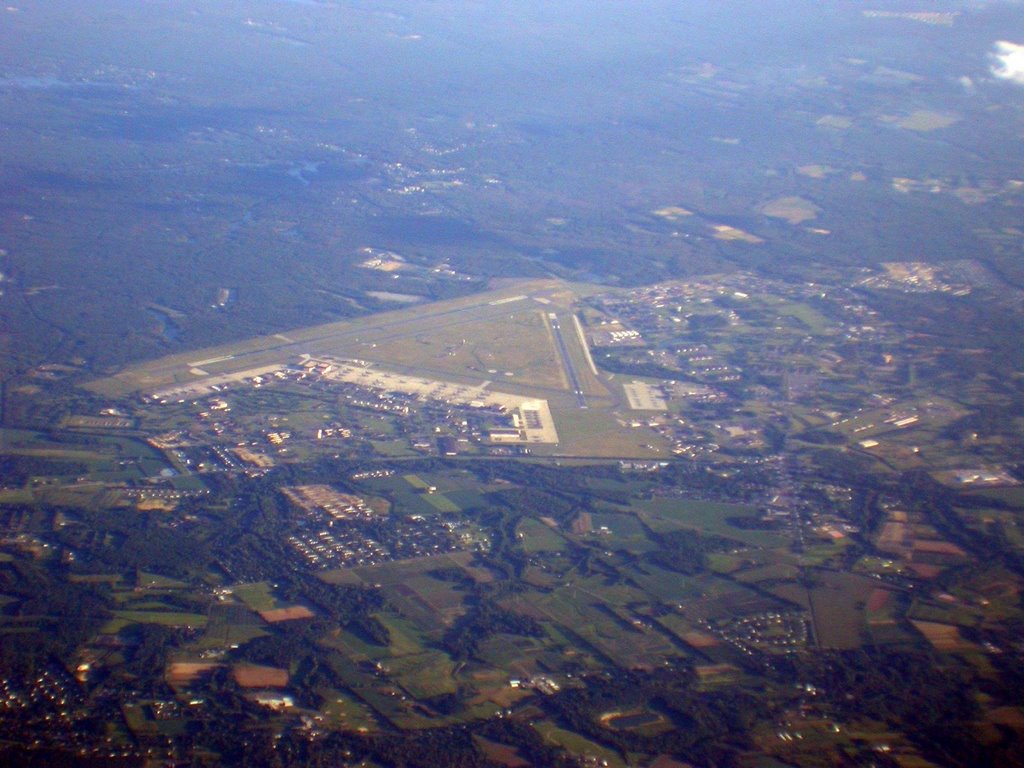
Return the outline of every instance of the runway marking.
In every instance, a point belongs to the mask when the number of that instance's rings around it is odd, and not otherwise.
[[[234,359],[236,355],[227,355],[224,356],[206,359],[187,363],[188,366],[198,368],[204,365],[227,361]]]
[[[570,385],[576,397],[578,406],[582,409],[586,409],[588,406],[574,367],[570,357],[568,349],[563,336],[558,318],[555,313],[548,313],[551,320],[551,326],[554,333],[557,345],[562,358],[564,368],[570,380]]]
[[[520,301],[529,298],[525,295],[519,295],[515,296],[506,298],[489,302],[488,301],[488,306],[496,306]]]

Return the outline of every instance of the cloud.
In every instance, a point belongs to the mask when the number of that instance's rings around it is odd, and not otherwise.
[[[994,45],[990,56],[992,63],[990,70],[995,77],[1024,86],[1024,45],[1014,43],[1006,41],[997,41]]]

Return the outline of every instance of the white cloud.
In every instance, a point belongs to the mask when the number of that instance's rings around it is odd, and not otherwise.
[[[990,56],[992,60],[990,71],[997,78],[1024,85],[1024,45],[1014,43],[1006,41],[997,41]]]

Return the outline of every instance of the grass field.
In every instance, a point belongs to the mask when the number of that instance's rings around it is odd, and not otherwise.
[[[518,526],[516,533],[524,550],[529,553],[542,552],[563,551],[567,544],[564,538],[549,526],[539,521],[526,517]]]
[[[501,685],[505,685],[508,677],[527,677],[542,670],[537,663],[544,656],[544,652],[562,647],[566,642],[561,636],[548,634],[541,638],[529,638],[498,633],[480,644],[477,655],[500,674]],[[548,669],[556,667],[552,664]]]
[[[560,443],[556,453],[572,456],[655,458],[663,458],[668,455],[668,444],[652,430],[645,427],[633,428],[620,425],[612,413],[598,404],[584,410],[578,408],[574,400],[562,401],[552,397],[549,402],[559,433]]]
[[[455,664],[447,655],[439,651],[429,650],[421,653],[392,658],[386,662],[392,677],[414,698],[421,699],[453,693],[458,689],[453,676]]]
[[[230,648],[234,645],[241,645],[257,637],[268,634],[261,619],[247,607],[234,604],[215,604],[210,608],[209,619],[204,634],[197,643],[197,647],[205,649],[220,648]]]
[[[339,568],[322,572],[317,573],[318,578],[326,583],[334,585],[348,585],[359,586],[365,583],[352,568]]]
[[[631,552],[645,552],[656,548],[655,544],[649,538],[640,521],[633,515],[623,514],[593,513],[591,517],[591,522],[593,530],[591,536],[596,536],[601,540],[608,539],[613,546],[624,548]]]
[[[330,729],[365,731],[375,730],[379,727],[377,721],[372,712],[363,702],[346,692],[331,689],[317,691],[323,698],[325,703],[320,713],[324,716],[323,726]]]
[[[446,496],[442,494],[435,493],[433,494],[426,494],[424,497],[425,501],[436,510],[443,513],[457,513],[462,510],[459,506]]]
[[[733,577],[740,581],[753,584],[766,581],[783,581],[795,579],[799,574],[799,568],[793,565],[784,563],[773,563],[771,564],[741,570],[733,573]]]
[[[679,608],[690,621],[702,619],[711,621],[734,618],[738,616],[776,610],[786,607],[784,603],[770,596],[737,582],[709,573],[703,573],[690,579],[692,586],[696,591],[696,595],[680,603]]]
[[[612,768],[625,768],[626,765],[616,752],[595,743],[576,733],[561,728],[549,721],[541,721],[532,725],[541,735],[548,742],[564,748],[573,754],[597,760],[599,764],[608,766]]]
[[[131,624],[155,624],[172,627],[192,627],[201,628],[206,626],[208,619],[206,615],[186,612],[130,610],[114,610],[113,617],[101,630],[101,634],[115,634]]]
[[[669,656],[678,655],[678,651],[664,634],[656,630],[638,628],[631,623],[632,614],[613,603],[604,601],[593,591],[584,587],[565,587],[536,598],[535,605],[551,621],[559,625],[569,634],[582,640],[619,666],[626,669],[656,665]],[[644,600],[644,594],[633,589],[634,595]]]
[[[424,637],[414,624],[402,617],[388,613],[376,614],[376,618],[387,628],[390,634],[390,641],[389,652],[391,656],[401,656],[419,653],[424,647]]]
[[[422,576],[433,570],[440,568],[463,568],[467,556],[463,553],[451,553],[451,554],[390,562],[374,566],[357,567],[354,572],[363,582],[385,586],[404,583],[413,577]]]
[[[978,491],[975,495],[986,498],[996,499],[1017,508],[1024,508],[1024,487],[1011,487],[1007,488],[990,489],[982,491]]]
[[[638,502],[636,506],[642,518],[652,529],[659,532],[681,528],[689,528],[704,533],[726,537],[752,546],[768,548],[779,548],[788,546],[789,538],[783,534],[769,530],[739,528],[729,523],[728,518],[755,517],[755,508],[745,505],[683,499],[655,499]]]
[[[907,618],[917,621],[972,627],[980,623],[981,615],[976,607],[946,603],[941,603],[923,599],[915,599],[907,612]]]
[[[256,582],[256,583],[236,585],[232,589],[232,593],[247,606],[255,612],[267,611],[280,607],[268,582]]]
[[[425,576],[411,576],[401,581],[387,584],[384,588],[384,593],[392,605],[403,615],[416,623],[428,632],[437,632],[464,612],[462,606],[464,596],[450,584]]]
[[[513,302],[509,312],[497,318],[485,318],[471,325],[459,324],[425,328],[420,332],[378,343],[371,353],[376,359],[399,362],[409,368],[435,372],[440,375],[473,376],[488,378],[501,377],[502,382],[528,382],[530,386],[564,390],[568,385],[562,372],[554,342],[547,329],[543,313],[526,302]]]
[[[402,477],[412,488],[419,490],[427,490],[432,486],[417,475],[409,474]]]
[[[449,488],[459,488],[459,483],[446,482],[447,478],[430,476],[429,481],[415,474],[409,474],[399,477],[376,479],[366,485],[389,498],[399,512],[407,514],[435,515],[439,512],[444,513],[457,513],[463,508],[444,492]],[[430,488],[437,489],[431,493]]]
[[[650,563],[633,565],[629,572],[632,581],[638,584],[650,596],[660,601],[668,603],[680,603],[701,597],[704,585],[701,580],[666,570]]]
[[[771,309],[780,315],[795,318],[814,334],[821,334],[834,327],[836,324],[808,305],[802,303],[783,301],[776,304],[773,301]]]
[[[357,704],[365,704],[368,709],[380,715],[383,720],[392,722],[397,725],[404,724],[403,708],[394,695],[372,675],[364,671],[349,659],[339,655],[330,657],[331,668],[344,685],[358,701],[353,709],[357,712],[361,709]]]
[[[188,588],[188,584],[182,581],[157,574],[140,571],[137,575],[137,587],[147,589],[183,589]]]
[[[867,636],[866,606],[878,584],[876,580],[854,574],[821,571],[816,573],[818,584],[810,590],[810,603],[814,625],[815,635],[820,646],[828,648],[848,649],[861,647]]]
[[[399,440],[376,440],[370,441],[374,451],[382,456],[390,458],[398,458],[416,455],[405,440]]]
[[[31,504],[34,498],[32,490],[28,489],[5,489],[0,491],[0,504],[9,505]]]
[[[169,466],[162,454],[143,442],[129,437],[89,433],[70,433],[66,441],[54,441],[44,432],[33,430],[0,428],[0,455],[10,456],[16,467],[20,457],[26,460],[42,459],[48,462],[37,478],[67,483],[76,482],[81,475],[86,474],[95,482],[121,483],[140,480],[157,474]],[[37,495],[50,503],[62,504],[58,497],[62,490],[59,486],[40,489],[36,494],[29,488],[5,490],[0,500],[9,503],[30,503]],[[92,486],[94,495],[102,490],[98,484]]]
[[[488,503],[484,496],[479,492],[470,490],[445,491],[444,496],[457,506],[461,510],[480,508],[486,506]]]
[[[720,645],[721,641],[712,635],[700,629],[697,625],[674,612],[658,618],[658,624],[682,642],[702,653],[706,649]]]
[[[511,768],[528,768],[529,763],[520,757],[518,751],[514,747],[489,740],[479,736],[474,736],[474,741],[488,759],[498,764]]]

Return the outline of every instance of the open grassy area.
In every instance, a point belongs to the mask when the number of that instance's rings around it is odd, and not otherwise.
[[[430,571],[440,568],[462,568],[466,557],[461,553],[450,554],[389,562],[378,565],[360,567],[353,570],[361,580],[367,583],[385,586],[404,583],[413,577],[422,576]]]
[[[390,634],[390,645],[388,650],[391,656],[400,656],[419,653],[423,650],[425,645],[423,636],[415,624],[402,617],[389,613],[376,614],[377,620],[387,628]]]
[[[5,489],[0,491],[0,504],[7,505],[13,505],[30,504],[34,499],[33,492],[29,489]]]
[[[252,610],[257,612],[271,610],[278,607],[278,601],[273,595],[271,585],[267,582],[258,582],[247,584],[236,585],[231,589],[234,595]]]
[[[680,654],[677,649],[666,635],[655,628],[634,623],[636,617],[626,604],[638,601],[646,602],[646,596],[638,590],[625,588],[628,592],[620,596],[621,601],[605,600],[605,595],[599,592],[599,583],[595,582],[565,587],[537,597],[530,602],[545,618],[559,625],[568,636],[576,639],[572,646],[579,648],[578,640],[625,669],[659,664],[665,658]]]
[[[206,626],[208,618],[203,614],[169,611],[121,610],[114,610],[112,619],[100,631],[104,634],[115,634],[125,627],[134,624],[155,624],[172,627],[190,627],[201,628]]]
[[[225,648],[241,645],[257,637],[269,634],[265,623],[253,612],[243,605],[229,604],[216,604],[211,607],[205,632],[197,643],[197,647],[202,649]]]
[[[637,517],[627,514],[594,513],[591,517],[592,529],[591,537],[595,537],[600,541],[608,541],[610,546],[623,548],[631,552],[644,552],[656,548],[656,544],[649,539],[643,525]]]
[[[75,475],[81,471],[74,466],[84,464],[93,479],[127,480],[154,474],[167,467],[167,462],[160,452],[140,440],[122,436],[94,434],[78,434],[72,439],[52,440],[46,432],[35,430],[1,428],[0,433],[0,454],[46,459],[55,463],[55,474],[60,475],[60,462],[68,462],[69,466],[64,474]],[[126,461],[132,462],[132,466],[126,467],[121,465]]]
[[[561,728],[549,721],[541,721],[532,725],[548,742],[562,747],[574,754],[598,760],[603,765],[607,765],[611,768],[625,768],[625,764],[616,752],[595,743],[576,733]]]
[[[649,595],[657,600],[668,603],[679,603],[700,597],[703,591],[703,583],[698,579],[667,570],[650,563],[637,564],[632,565],[628,572],[632,581],[640,586]]]
[[[876,580],[854,574],[820,571],[815,573],[816,585],[810,589],[810,603],[816,639],[821,647],[847,649],[860,647],[865,640],[867,631],[866,616],[867,604],[878,585]]]
[[[410,368],[433,371],[440,375],[477,376],[513,383],[526,382],[531,386],[558,389],[564,389],[568,386],[560,367],[556,349],[546,326],[542,312],[523,302],[511,302],[509,312],[499,317],[487,317],[471,322],[434,324],[418,329],[411,327],[409,335],[377,343],[372,353],[375,359],[398,362]]]
[[[652,529],[659,531],[687,528],[709,534],[721,536],[754,546],[768,548],[778,548],[788,546],[789,538],[778,532],[753,528],[741,528],[729,522],[729,518],[755,518],[756,510],[751,506],[687,499],[654,499],[636,503],[637,512]]]
[[[656,458],[663,458],[668,455],[668,445],[661,437],[647,427],[633,428],[620,424],[609,410],[596,406],[581,411],[576,405],[575,400],[571,402],[552,399],[550,403],[561,441],[555,453],[573,456]]]
[[[525,518],[520,523],[516,531],[517,537],[520,541],[522,547],[527,553],[558,551],[564,551],[567,542],[554,530],[549,526],[537,520],[530,518]]]
[[[814,334],[823,334],[830,328],[834,327],[834,323],[813,308],[806,304],[788,301],[784,301],[772,305],[772,309],[780,315],[795,318]]]
[[[350,585],[357,586],[365,583],[359,576],[354,569],[348,568],[340,568],[324,571],[322,571],[317,574],[320,579],[326,583],[334,585]]]
[[[363,702],[344,691],[331,689],[319,691],[325,702],[321,710],[324,719],[322,725],[330,730],[376,730],[378,723],[372,712]]]
[[[445,654],[439,651],[429,650],[418,654],[412,654],[389,659],[386,663],[391,675],[408,693],[419,700],[456,692],[457,687],[456,682],[453,677],[455,663]]]
[[[995,499],[1012,506],[1016,508],[1024,508],[1024,487],[1010,487],[1006,488],[997,488],[978,491],[975,495],[985,498]]]
[[[436,633],[462,613],[463,595],[449,584],[424,576],[413,576],[402,581],[389,583],[383,589],[389,601],[401,614],[415,623],[429,633]]]
[[[137,573],[137,586],[141,588],[152,589],[183,589],[189,587],[185,582],[158,574],[141,571]]]
[[[444,513],[457,513],[461,511],[460,507],[443,494],[434,493],[424,495],[424,500],[437,511]]]
[[[406,457],[416,455],[405,440],[374,440],[370,442],[375,452],[384,457],[395,458]]]

